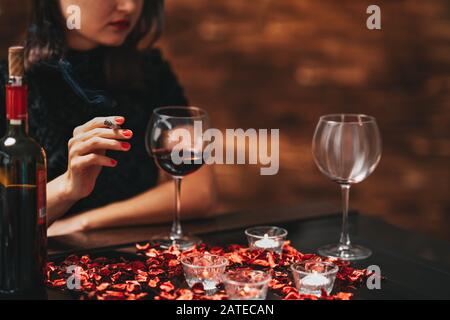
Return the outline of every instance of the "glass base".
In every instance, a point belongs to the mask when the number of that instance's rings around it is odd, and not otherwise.
[[[151,240],[154,244],[158,244],[162,249],[168,249],[173,246],[177,246],[179,250],[184,251],[190,250],[191,249],[201,242],[201,241],[198,237],[192,236],[182,236],[181,238],[177,239],[171,239],[169,235],[164,235],[166,236],[157,236],[151,239]]]
[[[372,252],[371,250],[361,246],[357,245],[343,246],[339,244],[335,244],[333,245],[327,245],[319,248],[318,253],[323,256],[337,258],[347,261],[363,260],[371,256]]]

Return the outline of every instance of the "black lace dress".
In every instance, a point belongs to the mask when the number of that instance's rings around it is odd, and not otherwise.
[[[158,171],[154,163],[147,154],[144,141],[146,127],[153,109],[160,106],[175,105],[188,105],[183,91],[169,65],[162,57],[159,49],[153,49],[145,54],[143,66],[144,70],[144,81],[139,89],[128,86],[112,90],[107,87],[103,70],[104,50],[100,48],[87,52],[70,52],[64,60],[39,64],[27,73],[29,88],[29,134],[36,139],[47,153],[48,182],[67,171],[68,155],[67,143],[72,136],[74,128],[98,116],[123,116],[127,119],[124,127],[133,130],[134,135],[131,141],[132,148],[128,153],[110,151],[107,155],[119,161],[116,168],[103,168],[98,178],[95,189],[91,195],[75,204],[70,210],[68,214],[78,213],[137,195],[155,186],[158,178]],[[0,64],[0,137],[5,134],[5,84],[7,77],[7,64],[4,62]]]

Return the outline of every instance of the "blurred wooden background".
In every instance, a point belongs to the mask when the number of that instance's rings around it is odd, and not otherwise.
[[[311,156],[311,139],[319,115],[342,112],[368,113],[378,118],[384,141],[384,151],[381,163],[372,176],[352,189],[350,206],[405,228],[414,229],[450,240],[450,170],[450,2],[446,0],[319,0],[166,0],[166,33],[158,45],[163,49],[185,87],[192,104],[209,110],[215,128],[280,128],[280,173],[276,176],[259,176],[259,166],[217,166],[222,210],[313,201],[339,201],[338,187],[317,171]],[[28,0],[0,0],[0,49],[3,54],[6,47],[20,37],[25,29]],[[382,12],[382,31],[369,31],[366,27],[366,8],[371,4],[380,5]]]

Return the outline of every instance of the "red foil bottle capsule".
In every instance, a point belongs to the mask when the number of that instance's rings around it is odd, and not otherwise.
[[[28,91],[27,85],[16,86],[14,85],[6,85],[6,115],[8,120],[27,120]]]

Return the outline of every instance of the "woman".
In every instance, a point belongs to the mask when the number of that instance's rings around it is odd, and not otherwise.
[[[172,183],[160,178],[157,168],[147,155],[144,143],[144,136],[147,123],[154,108],[166,105],[187,105],[187,101],[175,76],[157,49],[137,50],[152,46],[161,33],[163,9],[163,0],[34,0],[33,19],[26,44],[26,64],[29,87],[29,133],[46,149],[48,169],[47,202],[47,212],[49,224],[49,236],[99,228],[162,222],[170,220],[174,207],[174,190]],[[190,218],[203,216],[210,212],[214,203],[215,191],[212,169],[206,166],[198,172],[185,178],[183,186],[183,218]],[[73,18],[73,5],[80,7],[81,29],[68,30],[66,21]],[[4,95],[4,85],[7,78],[5,63],[0,68],[0,95]],[[4,134],[4,96],[0,96],[0,132]],[[107,119],[123,127],[123,130],[113,130],[104,126]]]

